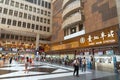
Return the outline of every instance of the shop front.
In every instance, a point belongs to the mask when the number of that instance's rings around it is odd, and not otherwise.
[[[114,56],[119,55],[119,48],[118,41],[118,37],[117,33],[119,29],[118,25],[114,25],[116,26],[113,26],[97,31],[85,34],[86,35],[79,36],[71,39],[56,43],[52,44],[51,49],[51,53],[50,51],[49,55],[52,55],[52,53],[59,55],[61,57],[68,56],[72,59],[76,58],[77,57],[82,57],[80,58],[86,57],[87,63],[87,67],[91,69],[105,70],[108,71],[114,71],[115,66],[114,63]]]
[[[109,71],[114,71],[114,62],[113,60],[114,56],[118,55],[119,54],[118,37],[117,32],[119,29],[117,25],[115,26],[114,26],[101,30],[88,34],[84,35],[81,37],[80,38],[80,46],[85,47],[84,52],[84,56],[85,56],[90,59],[87,60],[89,60],[88,63],[88,65],[90,61],[91,63],[91,58],[90,56],[93,56],[94,58],[94,63],[96,64],[92,65],[93,66],[91,67],[96,69],[106,71],[104,70]],[[87,52],[86,50],[87,48]],[[89,58],[88,56],[89,55]]]

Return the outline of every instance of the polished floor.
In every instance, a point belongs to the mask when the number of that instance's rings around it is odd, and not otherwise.
[[[27,73],[25,73],[24,68],[24,64],[19,63],[15,61],[13,61],[12,64],[6,64],[2,67],[0,69],[0,80],[120,80],[120,75],[118,74],[106,72],[100,71],[92,71],[88,70],[85,72],[81,72],[81,69],[79,72],[79,77],[73,76],[73,68],[71,67],[60,66],[58,65],[46,63],[38,62],[34,62],[34,64],[33,65],[29,67],[29,72]]]

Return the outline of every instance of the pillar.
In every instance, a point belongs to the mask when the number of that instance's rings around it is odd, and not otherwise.
[[[76,25],[76,32],[79,32],[79,25],[80,24]]]
[[[40,35],[38,33],[36,36],[36,51],[39,47],[39,41]]]

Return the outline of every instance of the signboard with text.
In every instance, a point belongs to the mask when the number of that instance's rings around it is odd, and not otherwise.
[[[81,37],[80,38],[80,47],[93,46],[106,44],[117,43],[118,41],[117,33],[118,27],[114,26],[116,27],[110,27],[103,30],[98,31],[88,34],[84,35]]]
[[[63,44],[59,44],[59,43],[55,45],[54,45],[50,48],[53,50],[61,50],[65,49],[78,48],[88,47],[93,46],[97,46],[101,45],[110,44],[118,43],[118,38],[117,33],[118,29],[119,29],[117,25],[115,26],[110,27],[97,31],[87,34],[68,40],[62,42],[65,42]]]

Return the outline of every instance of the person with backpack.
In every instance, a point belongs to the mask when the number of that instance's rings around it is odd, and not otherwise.
[[[79,59],[77,58],[73,61],[74,73],[73,71],[73,76],[75,76],[75,74],[78,78],[79,74]]]

